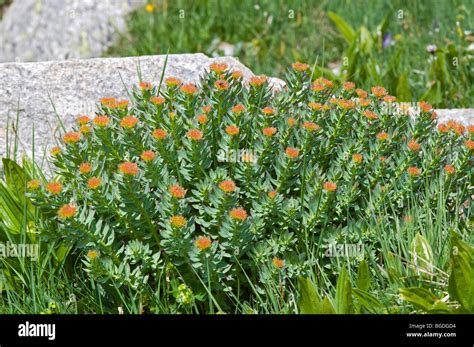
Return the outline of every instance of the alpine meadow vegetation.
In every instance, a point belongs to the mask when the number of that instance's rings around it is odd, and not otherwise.
[[[150,313],[353,313],[474,312],[474,240],[472,231],[474,127],[452,121],[438,125],[433,107],[424,101],[414,105],[399,102],[380,85],[364,90],[348,80],[340,84],[322,77],[313,79],[311,66],[297,61],[287,71],[285,87],[277,88],[265,75],[248,78],[223,63],[212,64],[196,86],[169,76],[163,84],[142,81],[129,92],[128,99],[102,98],[96,115],[80,116],[74,129],[67,129],[49,156],[54,169],[48,178],[30,163],[18,168],[27,196],[18,198],[19,228],[41,245],[38,264],[10,264],[2,274],[8,284],[0,302],[1,312]],[[8,182],[2,182],[2,199],[8,196]],[[55,287],[40,279],[45,277],[58,279]],[[14,225],[1,224],[7,235]],[[36,276],[34,281],[25,281],[22,275]],[[47,274],[30,270],[42,266]]]

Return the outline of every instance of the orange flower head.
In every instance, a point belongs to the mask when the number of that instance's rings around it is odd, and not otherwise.
[[[170,88],[173,87],[180,86],[182,82],[178,79],[173,77],[169,77],[165,79],[165,81],[166,85]]]
[[[263,85],[267,82],[267,76],[263,75],[259,75],[261,76],[252,76],[250,79],[249,84],[253,87],[259,87]]]
[[[464,143],[466,147],[470,150],[474,150],[474,141],[470,140],[466,140]]]
[[[151,90],[152,88],[153,87],[151,82],[140,82],[139,84],[139,88],[142,90]]]
[[[319,129],[319,125],[315,124],[317,123],[305,121],[303,125],[305,129],[311,132],[315,131]]]
[[[89,179],[87,184],[90,189],[94,190],[98,188],[100,186],[101,182],[101,178],[97,177],[93,177]]]
[[[102,98],[98,101],[100,101],[101,105],[108,107],[116,103],[117,99],[112,97],[104,97],[106,98]]]
[[[33,190],[37,190],[40,186],[40,180],[36,179],[32,179],[34,180],[30,180],[27,184],[27,189],[33,191]]]
[[[295,125],[296,121],[293,117],[289,117],[288,120],[288,124],[291,128],[292,127]]]
[[[149,162],[155,159],[156,155],[153,151],[149,150],[145,150],[141,155],[141,159],[145,161],[145,162]]]
[[[46,186],[46,190],[50,193],[56,195],[60,194],[62,190],[62,185],[61,183],[56,181],[51,181],[53,182],[49,182]]]
[[[347,110],[355,107],[355,101],[351,100],[348,100],[342,99],[338,101],[338,105],[342,108]]]
[[[197,116],[197,121],[201,124],[202,124],[206,123],[207,119],[206,113],[205,115],[204,113]]]
[[[452,129],[453,129],[454,133],[458,136],[460,136],[464,134],[466,128],[462,124],[456,123],[458,124],[454,125]]]
[[[275,191],[271,191],[267,193],[268,198],[270,199],[274,199],[277,195],[278,193]]]
[[[327,191],[328,192],[333,192],[337,190],[337,184],[333,182],[329,181],[328,181],[323,184],[323,189]]]
[[[309,69],[309,65],[304,63],[298,62],[298,61],[294,63],[293,62],[292,67],[293,69],[298,72],[303,72]]]
[[[292,159],[297,158],[299,154],[299,150],[295,148],[291,147],[288,147],[285,152],[288,157]]]
[[[371,90],[372,94],[376,96],[377,97],[382,97],[387,94],[386,89],[380,86],[374,86],[376,87],[372,87]]]
[[[277,130],[277,128],[273,127],[267,127],[262,130],[263,135],[269,137],[270,137],[276,134]]]
[[[474,125],[468,125],[467,128],[467,132],[468,130],[469,134],[473,134],[474,132]]]
[[[84,125],[80,126],[79,130],[81,134],[88,134],[92,132],[92,128],[88,125]]]
[[[152,134],[153,137],[158,140],[162,140],[166,138],[167,134],[167,131],[163,129],[155,129]]]
[[[373,112],[369,110],[366,110],[362,113],[370,120],[377,120],[378,118],[378,116]]]
[[[322,84],[314,82],[312,85],[311,89],[316,92],[320,92],[324,90],[325,88],[326,87]]]
[[[274,259],[273,257],[272,263],[276,268],[280,269],[284,267],[285,265],[285,261],[279,258],[275,257]]]
[[[186,225],[187,221],[186,221],[185,217],[184,217],[180,215],[175,215],[170,218],[170,223],[174,228],[178,228],[178,229],[182,228]]]
[[[363,155],[359,153],[356,153],[352,155],[352,160],[356,163],[361,163],[363,160]]]
[[[164,104],[165,103],[165,99],[162,97],[158,96],[154,96],[150,98],[150,100],[154,105],[159,106]]]
[[[266,115],[271,115],[275,113],[273,112],[275,112],[273,108],[269,106],[265,107],[262,110],[262,112]]]
[[[132,162],[127,161],[120,164],[119,164],[118,168],[120,172],[126,175],[130,176],[134,176],[138,174],[138,166],[136,163],[132,163]]]
[[[247,212],[242,208],[233,208],[229,213],[229,215],[232,219],[242,221],[246,220],[247,216]]]
[[[109,117],[105,115],[100,115],[102,116],[96,116],[93,121],[93,123],[97,126],[102,128],[107,126],[109,124],[110,120],[110,118]]]
[[[79,125],[84,125],[89,123],[90,122],[90,118],[86,115],[83,115],[78,117],[77,116],[76,120]]]
[[[52,156],[56,156],[60,154],[61,152],[61,148],[57,146],[53,147],[50,151],[50,153]]]
[[[378,136],[376,136],[379,141],[386,141],[388,139],[389,135],[385,132],[381,132],[376,135]]]
[[[117,100],[109,107],[116,109],[127,109],[129,104],[129,101],[127,100]]]
[[[134,127],[138,122],[138,118],[137,118],[133,116],[126,116],[121,120],[120,124],[123,128],[130,129]]]
[[[202,111],[207,114],[212,110],[210,109],[212,109],[210,105],[206,105],[202,107]]]
[[[355,87],[355,83],[348,81],[343,83],[343,89],[347,91],[353,90]]]
[[[79,132],[66,132],[68,133],[64,134],[63,139],[65,143],[70,144],[76,143],[80,140],[81,136],[81,133]]]
[[[211,239],[205,236],[201,236],[197,238],[195,242],[195,246],[201,251],[207,250],[207,249],[211,247],[212,243]]]
[[[219,183],[219,188],[226,193],[230,193],[235,191],[236,190],[236,186],[234,182],[231,180],[225,180]]]
[[[215,88],[222,91],[225,90],[226,90],[230,87],[229,86],[228,82],[222,79],[218,80],[214,83]]]
[[[203,138],[203,134],[200,130],[196,129],[190,129],[187,133],[187,137],[192,140],[194,141],[198,141],[202,139]]]
[[[169,191],[172,196],[177,199],[181,199],[185,197],[186,193],[186,191],[184,188],[177,184],[176,184],[169,187]]]
[[[356,91],[356,93],[359,97],[360,98],[364,99],[367,98],[368,94],[367,91],[363,90],[364,89],[357,88]]]
[[[423,112],[430,112],[432,109],[432,105],[429,104],[424,101],[420,101],[419,104],[420,107]]]
[[[84,162],[82,163],[81,163],[79,167],[79,171],[83,174],[85,174],[89,173],[92,169],[92,167],[90,163]]]
[[[233,125],[230,125],[226,127],[226,130],[225,130],[228,135],[234,136],[239,134],[239,128],[237,126]]]
[[[184,93],[188,95],[194,95],[197,91],[198,90],[196,86],[194,84],[190,83],[189,83],[181,86],[180,90]]]
[[[308,105],[310,108],[316,111],[318,111],[322,109],[323,105],[320,103],[313,102],[309,102]]]
[[[411,176],[419,176],[421,173],[421,169],[416,167],[410,167],[407,169],[407,173]]]
[[[245,111],[245,106],[241,104],[236,104],[238,105],[233,106],[231,110],[233,113],[240,114]]]
[[[331,81],[322,77],[316,79],[314,83],[322,85],[328,88],[332,88],[334,85],[335,84]]]
[[[408,145],[409,150],[414,151],[412,152],[416,152],[420,150],[421,149],[421,145],[414,140],[413,139],[409,141],[407,147]]]
[[[77,209],[74,205],[70,204],[64,204],[58,211],[58,216],[62,219],[67,219],[71,218],[76,214],[77,210]]]
[[[389,95],[385,95],[383,99],[386,103],[392,103],[396,101],[396,97],[394,96]]]
[[[445,124],[438,124],[437,128],[439,132],[443,133],[447,133],[449,130],[448,126]]]
[[[359,98],[359,103],[362,107],[366,107],[370,105],[371,104],[371,100],[369,99]]]
[[[223,73],[228,69],[228,65],[224,63],[220,63],[216,62],[217,63],[212,63],[209,67],[211,71],[213,71],[219,75]]]
[[[455,173],[456,171],[455,167],[451,165],[445,165],[444,167],[444,171],[449,175],[451,175]]]
[[[239,79],[243,77],[243,72],[238,70],[234,71],[233,70],[231,77],[234,79]]]

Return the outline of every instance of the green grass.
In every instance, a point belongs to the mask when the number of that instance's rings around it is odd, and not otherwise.
[[[224,54],[223,45],[228,44],[233,47],[230,54],[237,57],[256,73],[279,77],[283,75],[284,67],[298,59],[311,64],[315,62],[327,68],[340,67],[346,57],[355,60],[355,70],[338,78],[352,80],[365,89],[377,83],[388,87],[390,92],[405,101],[419,100],[422,96],[437,107],[472,107],[473,89],[473,56],[466,49],[474,37],[463,32],[473,28],[472,9],[469,0],[439,1],[366,1],[335,0],[329,1],[300,0],[294,1],[258,1],[227,1],[209,0],[187,1],[157,1],[153,12],[149,13],[143,8],[132,15],[128,23],[129,30],[108,54],[122,56],[158,54],[202,52],[210,56]],[[369,56],[353,56],[347,53],[349,46],[327,15],[331,11],[337,13],[355,30],[364,25],[376,36]],[[426,50],[427,44],[435,44],[439,48],[450,52],[450,56],[437,58],[446,61],[442,66],[435,66]],[[384,49],[381,47],[382,37],[377,37],[377,27],[387,18],[383,33],[391,35],[394,45]],[[459,64],[454,67],[451,62],[453,56],[457,56]],[[440,86],[430,88],[435,80],[440,80]],[[362,38],[355,49],[362,49]],[[408,81],[398,79],[405,73]],[[368,75],[364,73],[364,69],[371,70]]]

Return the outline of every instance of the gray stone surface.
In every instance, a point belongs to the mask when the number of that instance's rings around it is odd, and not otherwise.
[[[158,83],[164,66],[165,55],[122,58],[108,58],[30,63],[12,63],[0,64],[0,157],[5,155],[6,143],[5,132],[7,120],[14,121],[19,111],[18,149],[30,157],[32,152],[32,131],[34,123],[35,135],[35,154],[37,159],[45,148],[49,148],[55,144],[55,136],[60,129],[58,119],[54,112],[50,97],[59,115],[67,127],[72,125],[76,117],[83,114],[93,115],[100,97],[128,98],[124,85],[128,88],[138,83],[137,66],[140,66],[143,81]],[[253,75],[251,71],[234,58],[230,57],[210,58],[202,54],[169,55],[165,77],[174,76],[185,82],[197,82],[200,76],[211,63],[217,61],[227,63],[233,70],[242,70],[246,79]],[[281,88],[283,81],[276,79],[269,80],[277,88]]]
[[[7,10],[0,23],[0,62],[6,62],[15,61],[19,62],[57,60],[79,58],[100,57],[117,37],[118,32],[123,31],[126,27],[125,16],[134,9],[146,4],[147,0],[15,0]]]

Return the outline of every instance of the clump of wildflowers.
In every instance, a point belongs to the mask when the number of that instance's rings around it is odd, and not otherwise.
[[[453,122],[438,125],[431,105],[421,102],[418,117],[391,114],[384,104],[397,102],[382,86],[375,86],[365,90],[348,81],[339,84],[321,76],[312,79],[309,65],[298,61],[289,68],[286,88],[275,91],[266,76],[247,77],[223,63],[212,64],[199,82],[194,84],[170,76],[159,90],[156,82],[143,82],[133,89],[130,100],[102,98],[97,116],[78,116],[75,128],[63,135],[59,146],[50,150],[57,178],[49,182],[30,180],[27,184],[28,194],[41,210],[53,216],[61,232],[50,233],[49,237],[79,248],[84,255],[88,274],[105,283],[115,279],[128,288],[142,288],[144,283],[154,286],[158,267],[175,269],[189,282],[178,290],[176,298],[180,304],[190,303],[193,292],[204,292],[195,276],[215,284],[216,291],[241,290],[248,281],[244,274],[265,282],[265,268],[285,280],[306,274],[313,269],[309,253],[321,258],[321,264],[328,263],[317,244],[347,234],[354,225],[370,230],[370,223],[379,223],[379,214],[388,210],[394,214],[385,222],[389,225],[405,217],[414,204],[446,205],[446,222],[460,217],[460,202],[469,201],[472,194],[473,127]],[[430,202],[414,199],[417,193],[430,189],[440,192],[432,199],[450,199]],[[131,271],[126,277],[116,271],[125,267]]]

